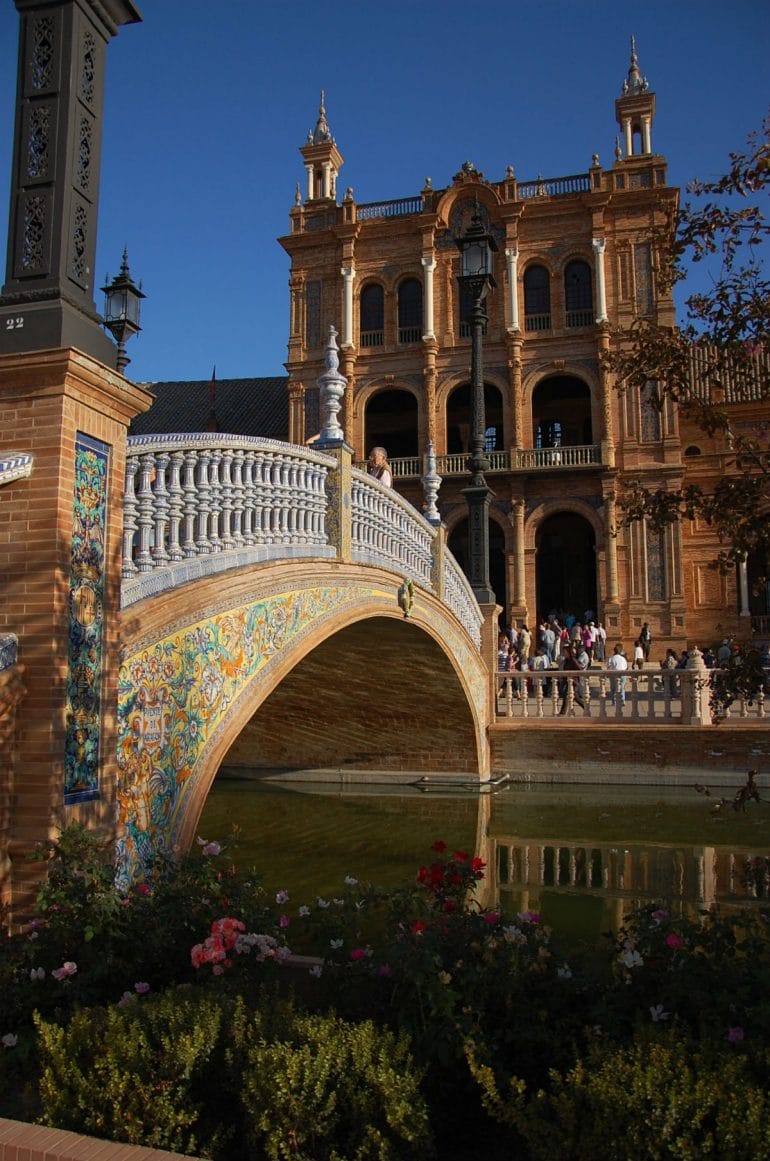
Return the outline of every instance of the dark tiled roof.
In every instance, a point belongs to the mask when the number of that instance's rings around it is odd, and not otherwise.
[[[213,407],[216,420],[215,430],[223,433],[265,437],[284,440],[288,439],[288,377],[216,380]],[[155,396],[155,402],[146,413],[136,416],[130,427],[130,435],[211,431],[210,421],[212,410],[211,380],[144,383],[140,385]]]

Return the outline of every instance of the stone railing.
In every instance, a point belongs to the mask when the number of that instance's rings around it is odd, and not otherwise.
[[[276,441],[216,434],[180,434],[176,435],[131,437],[128,441],[124,509],[122,601],[124,605],[212,572],[273,557],[335,555],[334,546],[329,546],[325,526],[327,473],[337,464],[333,456]]]
[[[355,469],[352,474],[351,496],[352,544],[353,559],[360,563],[384,564],[425,588],[431,588],[432,544],[435,530],[404,498],[372,477]]]
[[[601,445],[581,445],[552,448],[527,448],[508,450],[496,450],[487,453],[489,472],[529,471],[542,469],[590,467],[601,466]],[[470,453],[461,452],[436,456],[436,469],[441,477],[469,474]],[[409,478],[421,476],[424,470],[423,459],[419,456],[393,458],[389,461],[394,478]],[[365,471],[365,461],[359,461],[355,466]]]
[[[444,535],[399,494],[362,471],[354,469],[352,474],[351,497],[352,516],[351,523],[353,560],[359,563],[380,565],[402,573],[404,578],[426,589],[435,591],[463,625],[478,648],[481,640],[482,614],[465,575],[450,552],[444,546],[439,556],[442,562],[440,576],[435,576],[436,538]]]
[[[443,542],[444,530],[431,524],[404,498],[363,472],[349,470],[349,448],[328,452],[272,440],[216,434],[196,433],[129,438],[127,449],[121,599],[123,607],[211,574],[269,560],[306,558],[341,559],[385,568],[443,599],[479,648],[482,614],[463,573]],[[331,505],[331,496],[349,477],[350,492]]]
[[[517,719],[591,720],[607,724],[617,721],[650,724],[704,724],[711,721],[709,706],[709,674],[716,671],[682,670],[628,670],[615,674],[593,668],[585,671],[539,670],[496,674],[499,716]],[[726,714],[726,720],[747,719],[762,720],[766,718],[764,697],[761,692],[755,702],[737,701]]]

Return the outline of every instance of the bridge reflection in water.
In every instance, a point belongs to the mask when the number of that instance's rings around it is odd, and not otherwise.
[[[677,912],[694,914],[703,908],[751,906],[757,893],[744,882],[746,860],[770,854],[770,813],[760,803],[743,815],[728,809],[714,816],[711,804],[688,787],[510,786],[483,794],[429,787],[289,783],[217,778],[201,818],[201,834],[210,839],[226,833],[232,820],[243,828],[244,842],[238,861],[257,867],[268,894],[286,886],[298,904],[340,890],[346,874],[388,886],[411,882],[419,865],[430,860],[432,842],[438,838],[481,857],[489,865],[480,900],[484,906],[502,906],[506,914],[532,909],[569,935],[593,938],[618,925],[631,908],[652,901],[664,902]]]

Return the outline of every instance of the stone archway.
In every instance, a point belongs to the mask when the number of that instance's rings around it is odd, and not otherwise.
[[[471,427],[471,386],[466,383],[453,388],[446,401],[446,410],[447,454],[453,454],[469,452],[472,434]],[[489,452],[502,449],[504,445],[504,411],[502,394],[497,386],[486,382],[484,388],[486,449]]]
[[[385,447],[390,459],[418,456],[419,452],[419,424],[418,401],[411,391],[400,389],[390,389],[377,392],[369,397],[365,405],[364,428],[364,450],[367,455],[372,446]]]
[[[574,511],[557,511],[548,516],[538,527],[535,540],[536,550],[536,598],[538,616],[557,610],[574,613],[580,619],[586,609],[597,610],[596,542],[594,529],[588,520]]]
[[[533,447],[544,448],[563,446],[587,446],[593,444],[592,408],[590,388],[583,380],[572,375],[563,374],[549,377],[538,383],[532,394],[532,431]]]

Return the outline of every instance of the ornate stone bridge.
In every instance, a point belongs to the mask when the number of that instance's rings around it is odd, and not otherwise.
[[[117,740],[117,794],[121,874],[136,876],[160,846],[185,848],[194,836],[200,812],[216,772],[223,765],[269,770],[292,768],[466,773],[472,779],[488,776],[487,727],[491,713],[489,671],[482,657],[483,617],[464,576],[445,546],[444,532],[392,490],[351,466],[351,451],[341,440],[323,450],[215,434],[133,438],[128,441],[124,512]],[[493,629],[484,636],[493,646]]]

